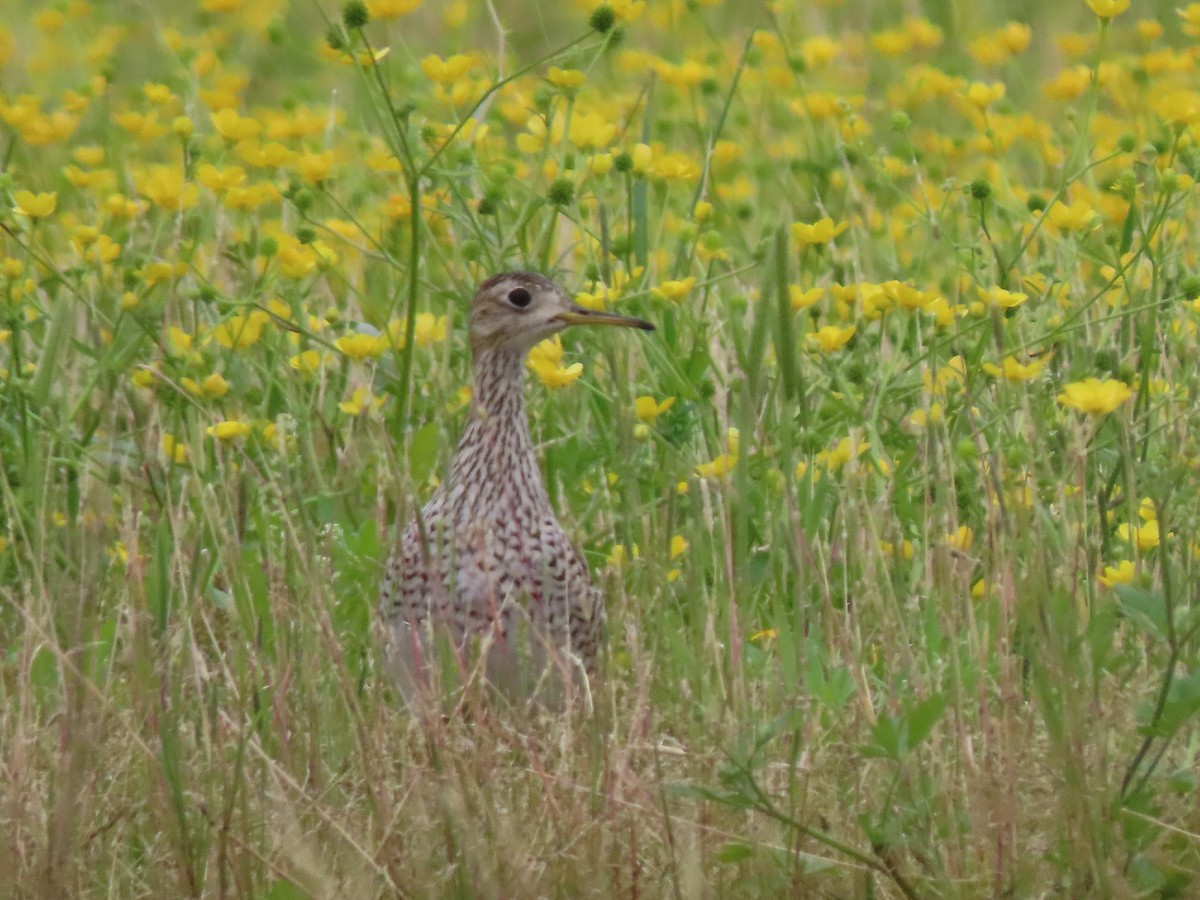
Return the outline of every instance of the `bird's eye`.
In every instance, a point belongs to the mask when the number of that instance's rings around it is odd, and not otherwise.
[[[516,288],[509,292],[508,299],[513,305],[519,308],[527,308],[531,302],[532,297],[529,291],[524,288]]]

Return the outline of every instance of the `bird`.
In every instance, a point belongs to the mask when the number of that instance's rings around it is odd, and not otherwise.
[[[416,517],[405,527],[388,560],[380,590],[379,611],[385,627],[386,658],[409,706],[427,696],[439,666],[439,648],[449,647],[461,673],[478,664],[488,683],[511,699],[562,704],[582,693],[589,705],[600,671],[600,654],[606,615],[603,593],[592,580],[584,557],[564,532],[551,507],[528,426],[524,392],[524,359],[534,345],[572,325],[606,325],[654,331],[654,325],[641,319],[580,307],[557,282],[532,271],[512,271],[495,275],[480,283],[471,302],[468,327],[474,379],[470,412],[446,477]]]

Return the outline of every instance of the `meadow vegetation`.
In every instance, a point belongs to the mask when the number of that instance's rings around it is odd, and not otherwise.
[[[301,897],[1194,896],[1200,889],[1197,714],[1200,702],[1200,319],[1200,3],[838,0],[744,4],[706,0],[544,2],[231,0],[146,4],[0,1],[0,897]],[[382,670],[374,609],[383,562],[397,530],[443,475],[471,401],[465,306],[480,279],[511,267],[555,274],[582,304],[643,316],[660,327],[645,338],[570,331],[530,354],[528,403],[552,501],[609,597],[608,674],[589,717],[465,707],[442,718],[409,715]]]

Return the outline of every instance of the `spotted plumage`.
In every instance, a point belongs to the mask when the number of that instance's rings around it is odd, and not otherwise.
[[[480,285],[472,302],[469,326],[475,376],[471,413],[447,477],[414,521],[409,523],[387,565],[379,609],[388,631],[388,656],[406,696],[412,699],[428,682],[434,643],[444,634],[460,662],[469,666],[483,654],[488,680],[519,697],[536,691],[551,672],[554,685],[582,683],[576,672],[594,680],[605,618],[603,594],[591,581],[585,562],[556,521],[542,480],[528,426],[523,389],[524,359],[532,345],[572,324],[607,324],[653,329],[641,320],[590,311],[576,306],[559,286],[538,274],[515,272],[494,276]]]

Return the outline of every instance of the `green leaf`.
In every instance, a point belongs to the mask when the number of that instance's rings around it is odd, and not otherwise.
[[[1194,670],[1187,676],[1173,680],[1167,694],[1167,698],[1160,715],[1157,720],[1146,724],[1143,732],[1158,737],[1169,737],[1176,733],[1186,722],[1200,711],[1200,670]]]
[[[900,761],[919,745],[926,740],[945,710],[947,699],[942,695],[934,695],[906,709],[899,717],[884,713],[877,721],[872,731],[871,742],[863,747],[863,753],[868,756]]]
[[[1153,636],[1166,639],[1167,631],[1167,624],[1164,598],[1159,594],[1129,585],[1119,585],[1115,587],[1121,611],[1131,622],[1141,627],[1143,631]]]
[[[421,485],[427,481],[436,461],[439,442],[438,426],[432,421],[422,426],[413,436],[408,449],[409,472],[413,485]]]
[[[904,726],[900,718],[887,714],[882,714],[877,720],[871,734],[871,742],[863,746],[862,750],[863,754],[869,757],[882,758],[898,761],[902,758],[905,750],[905,741]]]
[[[926,740],[943,714],[947,704],[947,699],[945,695],[936,694],[918,703],[911,709],[907,711],[904,717],[907,731],[907,751],[915,748]]]
[[[286,879],[274,880],[266,893],[262,895],[262,900],[310,900],[312,895],[291,881]]]
[[[737,863],[751,858],[755,855],[755,851],[753,847],[744,843],[736,842],[730,842],[723,845],[717,854],[718,861],[726,863]]]

